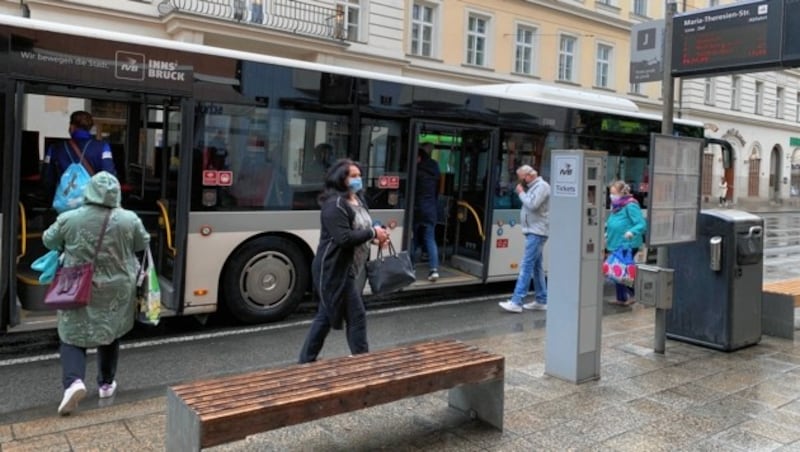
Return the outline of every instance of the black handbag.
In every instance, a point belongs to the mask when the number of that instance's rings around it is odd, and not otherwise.
[[[371,290],[373,294],[385,294],[397,291],[413,283],[416,279],[415,270],[408,253],[404,251],[397,253],[391,242],[388,243],[388,251],[384,255],[383,248],[379,248],[378,254],[376,259],[368,261],[366,265],[367,275]]]

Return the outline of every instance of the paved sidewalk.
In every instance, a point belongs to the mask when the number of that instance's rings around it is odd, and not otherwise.
[[[556,450],[606,451],[711,450],[800,450],[800,343],[765,336],[759,345],[728,354],[669,340],[664,357],[652,352],[654,310],[638,307],[603,317],[602,380],[576,386],[544,375],[544,329],[540,329],[468,341],[478,346],[506,356],[506,393],[505,432],[498,432],[447,408],[445,391],[256,435],[238,442],[210,449],[216,451],[313,451],[394,450],[511,451]],[[74,415],[65,418],[51,417],[0,426],[0,451],[105,451],[164,450],[165,402],[164,397],[94,409],[85,409],[93,403],[91,395]]]

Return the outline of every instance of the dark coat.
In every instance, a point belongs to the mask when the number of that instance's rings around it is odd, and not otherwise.
[[[415,199],[415,208],[414,223],[436,223],[438,215],[438,188],[440,176],[439,164],[428,156],[424,156],[418,164],[417,169],[417,173]]]
[[[354,230],[352,226],[356,214],[347,199],[347,194],[342,193],[328,198],[322,205],[320,214],[321,224],[320,240],[316,254],[312,264],[313,297],[318,303],[318,309],[326,310],[333,329],[342,329],[344,310],[344,304],[342,298],[343,291],[348,278],[355,278],[352,270],[355,248],[374,238],[375,234],[373,229]],[[362,205],[367,206],[362,200]]]

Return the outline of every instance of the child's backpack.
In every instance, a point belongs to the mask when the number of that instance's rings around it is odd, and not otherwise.
[[[73,139],[64,143],[66,152],[71,162],[62,174],[55,192],[53,203],[53,207],[59,214],[65,211],[74,209],[81,206],[84,200],[84,191],[95,171],[85,159],[85,152],[92,140],[87,141],[82,153]],[[79,157],[76,162],[67,144],[68,143]]]

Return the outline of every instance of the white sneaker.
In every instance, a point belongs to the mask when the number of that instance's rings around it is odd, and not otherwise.
[[[523,308],[529,310],[547,310],[547,304],[545,303],[540,303],[536,301],[528,303],[527,303],[523,305]]]
[[[115,380],[110,384],[102,384],[98,390],[99,398],[108,398],[113,397],[117,388],[117,384]]]
[[[439,278],[439,274],[437,270],[431,270],[428,276],[428,280],[432,282],[434,282],[438,280]]]
[[[523,307],[521,305],[514,303],[513,302],[509,300],[510,301],[500,302],[497,304],[503,309],[509,312],[517,313],[521,313],[523,311]]]
[[[71,413],[77,407],[79,402],[86,396],[86,388],[84,384],[81,380],[76,380],[64,391],[64,395],[58,409],[58,414],[63,416]]]

